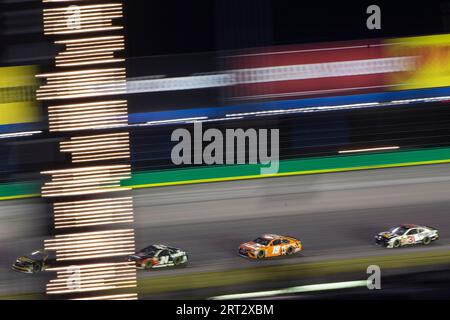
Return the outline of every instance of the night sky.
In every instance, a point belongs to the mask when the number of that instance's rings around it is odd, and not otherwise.
[[[448,26],[450,1],[429,0],[425,1],[402,1],[398,0],[382,1],[332,1],[244,0],[193,0],[189,1],[173,0],[148,1],[124,0],[125,4],[128,45],[128,53],[130,57],[224,50],[285,44],[385,37],[407,36],[450,32]],[[366,8],[372,4],[380,5],[382,12],[382,30],[367,30],[366,25]]]

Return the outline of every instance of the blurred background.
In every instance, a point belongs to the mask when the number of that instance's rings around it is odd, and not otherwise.
[[[374,294],[355,282],[347,288],[329,286],[313,291],[274,292],[273,297],[301,299],[318,298],[449,298],[449,291],[442,281],[448,279],[450,226],[448,211],[450,199],[450,113],[450,1],[414,2],[378,1],[381,11],[381,30],[370,30],[366,27],[368,0],[355,4],[261,0],[193,1],[125,1],[127,92],[131,138],[133,177],[121,184],[134,188],[137,240],[137,246],[142,248],[154,243],[165,243],[185,249],[190,253],[191,264],[183,269],[139,273],[140,298],[157,299],[202,298],[320,284],[365,280],[367,266],[374,264],[382,267],[384,287]],[[47,203],[40,199],[41,171],[64,165],[69,159],[59,151],[59,143],[65,139],[48,133],[47,110],[35,98],[39,82],[35,75],[54,68],[54,57],[62,50],[43,34],[41,0],[0,0],[0,298],[41,298],[51,274],[25,275],[13,273],[10,267],[15,258],[40,248],[53,227]],[[175,166],[171,161],[171,133],[178,128],[193,129],[193,122],[200,122],[207,128],[280,129],[280,173],[287,177],[252,180],[242,179],[258,172],[259,166]],[[290,234],[304,241],[305,251],[299,257],[261,262],[247,261],[237,256],[237,246],[264,233]],[[441,231],[441,240],[430,246],[387,251],[372,245],[375,234],[402,222],[436,226]],[[217,181],[212,184],[192,184],[201,179]],[[317,173],[290,176],[294,173]]]

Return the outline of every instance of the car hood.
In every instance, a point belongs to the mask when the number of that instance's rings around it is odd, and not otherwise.
[[[29,265],[34,264],[32,263],[36,261],[24,256],[21,257],[19,257],[16,261],[16,263],[18,263],[22,265]]]
[[[397,235],[392,233],[388,231],[385,231],[378,234],[378,236],[380,236],[386,239],[391,239],[397,237]]]

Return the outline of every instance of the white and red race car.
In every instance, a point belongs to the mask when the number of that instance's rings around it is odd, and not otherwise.
[[[432,242],[439,239],[439,234],[438,230],[432,227],[426,226],[422,226],[411,224],[406,224],[398,226],[392,228],[388,231],[382,232],[375,236],[375,241],[377,245],[381,245],[387,248],[396,248],[409,245],[421,244],[428,245]]]

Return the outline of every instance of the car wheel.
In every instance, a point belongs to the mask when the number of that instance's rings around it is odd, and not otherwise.
[[[287,255],[291,255],[295,252],[294,251],[293,247],[289,247],[287,251]]]
[[[174,258],[174,266],[178,266],[182,264],[183,260],[183,257],[179,256],[181,257],[178,257]]]
[[[34,263],[32,269],[33,267],[33,273],[36,273],[41,271],[41,267],[39,263]]]
[[[265,252],[262,250],[260,250],[257,254],[257,258],[259,259],[263,259],[265,256]]]
[[[145,270],[151,270],[153,266],[152,267],[152,262],[151,261],[147,261],[145,265]]]
[[[422,242],[424,245],[429,245],[431,243],[431,239],[429,237],[425,237]]]
[[[401,244],[400,241],[401,240],[395,240],[393,244],[394,249],[395,248],[399,248]]]

